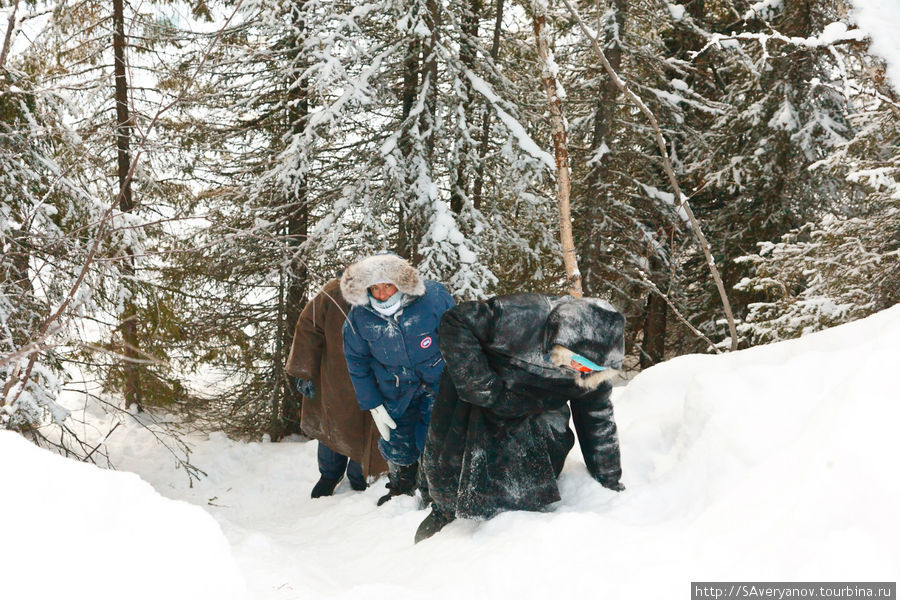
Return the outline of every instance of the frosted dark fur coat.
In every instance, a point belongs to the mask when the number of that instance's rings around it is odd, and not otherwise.
[[[609,375],[594,374],[589,382],[573,371],[551,364],[553,346],[563,346],[613,370],[622,366],[624,317],[599,300],[521,294],[462,304],[444,314],[440,329],[441,352],[446,363],[426,442],[423,463],[430,494],[441,511],[460,517],[488,518],[503,510],[539,510],[560,499],[556,480],[576,439],[568,423],[571,415],[589,473],[602,485],[615,488],[621,476],[620,455],[610,396]]]

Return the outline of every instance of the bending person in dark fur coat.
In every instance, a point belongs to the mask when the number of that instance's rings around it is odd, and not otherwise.
[[[405,260],[394,254],[379,254],[364,259],[348,267],[340,278],[343,296],[352,306],[343,329],[344,351],[350,376],[361,408],[370,411],[381,436],[377,446],[388,463],[389,492],[378,500],[379,505],[399,494],[413,495],[417,484],[418,462],[422,451],[434,401],[444,364],[439,350],[438,329],[442,315],[456,303],[441,284],[424,278]]]
[[[417,542],[434,534],[456,517],[488,518],[504,510],[541,510],[560,499],[556,481],[576,437],[569,427],[570,413],[589,473],[602,485],[616,491],[622,491],[619,447],[610,396],[612,379],[618,374],[624,351],[624,317],[602,300],[523,294],[461,304],[445,314],[440,329],[441,352],[447,362],[434,408],[422,463],[434,508],[416,532]]]

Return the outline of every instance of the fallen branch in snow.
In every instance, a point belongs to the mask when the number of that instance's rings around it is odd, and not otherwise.
[[[92,455],[104,444],[109,437],[121,424],[120,422],[117,422],[110,430],[95,446],[82,460],[82,462],[86,462],[90,460]]]
[[[697,221],[689,204],[686,196],[682,193],[669,158],[664,138],[661,129],[655,116],[646,105],[627,85],[618,75],[610,64],[605,54],[598,43],[597,36],[593,35],[570,0],[562,0],[565,4],[582,29],[602,63],[607,74],[623,94],[636,105],[649,121],[655,133],[656,140],[663,162],[663,166],[676,197],[679,202],[678,209],[686,214],[700,246],[703,251],[720,296],[728,323],[731,339],[731,351],[737,350],[738,338],[732,310],[721,278],[710,250],[710,246]]]
[[[117,422],[85,456],[81,457],[69,448],[61,435],[59,443],[52,442],[45,436],[41,436],[43,440],[64,451],[64,454],[79,457],[82,461],[96,463],[92,456],[99,448],[104,446],[113,432],[129,418],[152,436],[176,461],[176,468],[181,468],[188,477],[188,484],[191,489],[195,480],[199,482],[207,473],[190,462],[191,448],[181,438],[181,425],[165,418],[161,418],[151,412],[143,412],[136,414],[85,389],[76,391],[85,396],[85,403],[92,400],[110,412],[117,416]],[[67,426],[66,431],[83,450],[88,450],[86,443]],[[116,468],[109,457],[101,451],[109,467]]]

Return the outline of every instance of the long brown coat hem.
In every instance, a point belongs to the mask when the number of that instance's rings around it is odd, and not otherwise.
[[[338,279],[332,279],[303,309],[296,326],[292,346],[285,369],[288,374],[298,378],[313,380],[316,389],[314,398],[304,398],[301,415],[301,430],[308,436],[321,442],[331,449],[360,463],[366,477],[378,476],[386,471],[387,466],[377,447],[379,435],[370,414],[359,408],[349,375],[343,350],[342,328],[350,307],[342,296]]]

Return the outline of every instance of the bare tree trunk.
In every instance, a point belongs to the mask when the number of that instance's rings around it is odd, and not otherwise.
[[[124,0],[113,0],[113,21],[114,31],[113,40],[114,62],[116,118],[117,171],[119,183],[118,201],[120,210],[124,213],[132,212],[134,206],[129,172],[131,164],[130,147],[132,124],[129,108],[129,89],[125,54],[126,48],[124,9]],[[120,328],[124,347],[123,354],[125,358],[124,371],[124,394],[126,406],[136,405],[140,409],[143,402],[138,361],[139,357],[138,320],[133,293],[125,303]],[[127,249],[123,270],[126,276],[126,285],[134,287],[135,264],[132,249]]]
[[[419,75],[421,46],[418,41],[413,41],[408,44],[404,73],[402,99],[402,120],[404,124],[404,130],[401,134],[398,144],[402,155],[408,165],[408,160],[412,153],[412,142],[409,135],[407,121],[414,105],[419,82]],[[404,193],[398,200],[398,231],[397,254],[408,259],[413,258],[416,244],[412,234],[413,224],[413,216],[409,213],[410,197]]]
[[[476,210],[480,210],[482,205],[485,164],[489,142],[491,110],[488,101],[485,102],[479,153],[479,158],[473,190],[473,205]],[[494,30],[490,55],[495,65],[498,59],[500,39],[502,24],[504,0],[497,0]]]
[[[296,250],[290,268],[286,274],[287,282],[283,311],[284,319],[280,324],[281,338],[280,347],[276,357],[277,379],[283,386],[283,404],[280,417],[283,425],[283,434],[300,433],[301,422],[302,396],[294,384],[292,378],[283,371],[292,344],[294,330],[302,310],[306,303],[309,283],[308,270],[304,261],[298,256],[299,250]],[[307,187],[305,181],[288,209],[293,213],[288,217],[287,228],[287,238],[289,247],[294,248],[305,240],[308,232],[308,221],[309,215]]]
[[[426,42],[423,51],[423,75],[428,78],[428,88],[426,98],[426,110],[422,113],[420,129],[424,132],[428,132],[426,139],[426,158],[428,166],[432,164],[436,141],[437,131],[436,122],[438,87],[438,66],[437,49],[440,42],[441,26],[441,16],[440,5],[437,0],[426,0],[427,12],[425,16],[425,22],[431,33],[430,37],[426,38]]]
[[[290,377],[282,371],[292,344],[294,330],[302,309],[306,303],[309,283],[308,270],[305,262],[298,256],[299,248],[295,253],[289,269],[286,274],[287,280],[284,309],[284,321],[280,324],[281,338],[280,351],[276,357],[277,367],[280,370],[278,380],[284,383],[284,399],[281,417],[284,428],[284,434],[300,433],[302,403],[303,399]],[[305,180],[289,206],[290,214],[287,224],[287,239],[289,247],[295,248],[306,239],[308,233],[309,215],[307,185]]]
[[[463,38],[460,48],[460,61],[464,67],[474,72],[475,68],[476,51],[479,17],[483,7],[483,0],[470,0],[464,12],[462,27]],[[450,200],[450,208],[456,214],[461,213],[467,189],[466,165],[470,147],[468,135],[461,136],[455,186],[451,189]],[[469,120],[472,116],[472,108],[474,93],[471,83],[468,78],[464,78],[468,98],[463,102],[463,117],[465,121],[465,127],[469,129]]]
[[[307,238],[309,223],[309,202],[307,174],[297,173],[285,198],[281,198],[286,211],[284,235],[291,254],[290,262],[282,277],[279,293],[278,320],[278,336],[274,361],[274,394],[273,421],[270,433],[273,439],[279,439],[283,436],[301,432],[302,396],[297,389],[292,377],[283,372],[292,343],[295,327],[306,301],[309,282],[308,268],[301,255],[300,246]],[[304,46],[306,31],[305,13],[306,0],[297,0],[291,5],[289,18],[293,26],[289,58],[293,66],[288,77],[288,112],[287,117],[292,135],[302,135],[308,125],[310,105],[308,78],[304,77],[298,82],[294,79],[302,76],[306,69]]]
[[[559,87],[554,73],[546,31],[546,8],[540,0],[534,0],[532,6],[534,11],[533,24],[542,71],[541,75],[548,98],[557,171],[557,194],[560,222],[560,236],[569,294],[578,297],[582,297],[581,275],[579,271],[573,237],[570,204],[570,193],[571,187],[566,128],[562,112],[561,100],[558,93]]]
[[[640,355],[640,365],[642,369],[664,361],[668,307],[664,296],[668,293],[669,273],[659,259],[651,256],[649,263],[651,272],[657,274],[658,279],[662,279],[661,284],[657,284],[656,291],[652,291],[648,294],[645,309],[640,327],[643,332],[642,351]]]
[[[667,303],[660,295],[652,293],[647,296],[647,302],[642,330],[644,334],[642,347],[643,351],[640,356],[640,367],[644,369],[664,361],[665,338],[667,319]]]
[[[604,215],[611,202],[613,191],[609,182],[615,120],[620,91],[608,75],[598,88],[590,147],[588,171],[581,192],[576,194],[582,205],[578,215],[583,215],[587,222],[580,223],[579,252],[583,269],[583,285],[585,294],[596,297],[601,291],[604,281],[602,274],[598,268],[602,263],[603,238],[593,225],[604,222]],[[628,0],[615,0],[607,13],[609,19],[606,31],[605,49],[610,63],[616,71],[620,68],[624,50],[619,41],[623,33],[628,7]],[[600,159],[596,159],[597,153],[605,146],[607,150]]]
[[[15,0],[15,1],[9,15],[7,29],[4,38],[2,49],[0,52],[0,69],[3,69],[10,49],[13,34],[15,29],[16,21],[16,15],[19,3],[19,0]]]
[[[284,352],[284,344],[283,333],[285,326],[285,275],[283,271],[279,276],[278,299],[276,314],[278,332],[276,336],[274,354],[271,399],[271,411],[269,429],[269,434],[274,442],[284,438],[286,428],[282,414],[284,406],[282,399],[282,380],[285,380],[283,366],[279,364],[280,358]]]
[[[731,307],[721,278],[710,250],[710,246],[695,217],[686,197],[682,192],[669,159],[665,141],[657,120],[645,103],[631,90],[612,68],[605,54],[598,44],[597,40],[588,29],[580,15],[570,0],[563,0],[589,40],[611,78],[628,99],[633,102],[649,121],[655,133],[664,168],[679,204],[678,209],[686,214],[699,244],[704,254],[721,299],[726,317],[728,321],[731,338],[731,351],[737,350],[738,341],[737,332]]]

